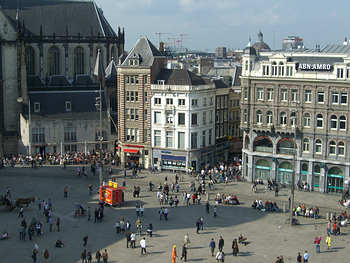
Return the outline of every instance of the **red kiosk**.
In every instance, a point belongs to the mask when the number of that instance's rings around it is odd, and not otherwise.
[[[112,206],[116,206],[117,205],[121,206],[124,202],[124,194],[123,190],[127,190],[126,189],[125,187],[117,186],[119,185],[115,182],[109,181],[108,185],[102,186],[100,186],[100,201],[102,201]]]

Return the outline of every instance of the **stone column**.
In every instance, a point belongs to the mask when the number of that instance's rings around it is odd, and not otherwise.
[[[321,170],[319,184],[319,191],[323,193],[327,192],[327,182],[326,167],[321,167]]]
[[[314,167],[313,162],[310,161],[309,163],[308,170],[307,183],[308,183],[310,188],[308,189],[313,190],[314,179],[313,176],[314,171],[313,168]]]

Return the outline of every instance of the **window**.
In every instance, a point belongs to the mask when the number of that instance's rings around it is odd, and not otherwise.
[[[178,105],[181,106],[185,106],[185,99],[178,99]]]
[[[178,148],[180,149],[184,149],[185,147],[185,133],[183,132],[178,132]]]
[[[312,101],[312,91],[310,90],[305,90],[304,93],[304,101],[307,103],[311,103]]]
[[[205,96],[203,99],[203,106],[207,106],[207,98]]]
[[[280,124],[282,125],[286,125],[287,123],[287,114],[285,112],[281,112],[280,117]]]
[[[325,93],[323,92],[318,92],[317,95],[317,102],[320,103],[324,103]]]
[[[161,146],[161,131],[159,130],[155,130],[154,133],[154,146]]]
[[[166,134],[166,147],[169,148],[173,148],[173,132],[171,131],[167,131]]]
[[[266,121],[267,125],[272,125],[273,123],[273,116],[271,111],[268,111],[266,114]]]
[[[210,104],[208,105],[213,105],[213,97],[210,97]]]
[[[84,49],[81,47],[76,47],[74,50],[74,74],[84,74],[85,72],[84,55]]]
[[[333,141],[332,140],[329,144],[329,154],[331,155],[335,155],[336,153],[336,143]]]
[[[174,116],[172,112],[171,111],[167,111],[166,114],[166,123],[169,124],[173,124],[174,118]]]
[[[196,113],[192,113],[191,118],[191,124],[193,125],[197,125],[198,124],[197,119],[197,114]]]
[[[39,113],[40,111],[40,103],[39,102],[35,102],[34,105],[34,111],[35,113]]]
[[[338,155],[343,156],[345,156],[345,146],[344,142],[339,142],[338,145]]]
[[[346,117],[344,116],[340,116],[339,119],[339,129],[343,131],[347,130],[346,129]]]
[[[310,146],[310,140],[308,138],[304,138],[303,143],[303,152],[309,152]]]
[[[130,118],[130,109],[125,109],[125,117],[128,121]]]
[[[173,99],[171,98],[167,98],[166,100],[166,104],[169,105],[173,105]]]
[[[311,117],[310,113],[305,113],[304,116],[304,127],[310,127],[311,125]]]
[[[65,104],[65,108],[67,112],[70,112],[72,110],[71,106],[71,102],[70,101],[66,101]]]
[[[277,74],[277,66],[276,62],[273,62],[272,65],[272,76],[276,76]]]
[[[286,76],[292,76],[293,74],[293,66],[287,66],[286,69]]]
[[[297,126],[296,125],[297,120],[296,117],[296,112],[292,112],[290,116],[290,125],[293,127]]]
[[[315,142],[315,153],[318,154],[322,154],[322,141],[319,139],[318,138]]]
[[[144,111],[144,120],[148,120],[148,112],[146,108]]]
[[[139,141],[139,132],[137,128],[127,128],[126,131],[126,140],[129,141]]]
[[[126,101],[128,102],[132,101],[130,102],[138,101],[138,92],[136,91],[126,91]]]
[[[59,75],[60,73],[60,54],[59,49],[55,46],[54,46],[50,48],[48,52],[48,69],[49,75]]]
[[[334,104],[338,104],[339,102],[339,93],[337,92],[332,92],[331,95],[331,103]]]
[[[197,147],[197,132],[193,132],[192,134],[191,132],[191,149],[196,149]]]
[[[298,90],[294,89],[291,91],[291,98],[292,102],[298,102]]]
[[[125,82],[126,84],[130,84],[133,85],[138,84],[138,76],[136,75],[127,75],[129,76],[125,76]]]
[[[192,99],[192,106],[198,106],[198,100],[196,99]]]
[[[341,93],[341,101],[340,101],[342,105],[347,105],[348,95],[347,93]]]
[[[269,66],[267,65],[263,65],[263,74],[264,76],[268,76],[269,74]]]
[[[213,123],[213,111],[210,111],[209,114],[209,123]]]
[[[281,101],[286,102],[288,99],[288,90],[286,89],[281,89]]]
[[[256,120],[258,125],[261,125],[263,122],[263,118],[262,111],[258,110],[256,113]]]
[[[316,127],[319,128],[323,128],[323,115],[321,114],[317,114],[316,119]]]
[[[343,78],[344,76],[344,69],[342,68],[338,68],[337,71],[337,78]]]
[[[144,92],[144,102],[147,102],[148,100],[148,93],[146,92]]]
[[[337,129],[338,123],[338,121],[337,116],[333,115],[331,117],[330,123],[331,129]]]
[[[64,130],[64,141],[67,142],[76,142],[77,140],[76,132],[76,128],[72,127],[65,127]]]
[[[185,113],[178,113],[178,125],[185,125]]]
[[[207,112],[205,110],[203,113],[202,124],[205,125],[206,125],[206,121],[207,117],[205,116],[207,116]]]
[[[143,83],[146,84],[148,83],[147,79],[147,75],[143,75]]]
[[[202,131],[202,145],[200,146],[205,147],[206,147],[206,131]]]
[[[154,112],[154,123],[156,124],[160,124],[161,122],[161,112]]]
[[[257,88],[257,100],[262,100],[260,101],[264,100],[264,89],[262,88]]]
[[[268,88],[267,91],[267,100],[269,101],[273,101],[273,99],[274,93],[272,88]]]
[[[161,103],[161,98],[155,98],[154,101],[155,106],[156,105],[160,105]]]
[[[33,47],[29,46],[27,46],[25,50],[25,56],[26,70],[28,75],[35,75],[35,51]]]
[[[243,91],[243,97],[246,101],[248,98],[248,88],[244,88]]]
[[[130,119],[133,120],[135,119],[135,109],[130,109]]]
[[[211,145],[212,143],[212,129],[209,129],[208,140],[208,144]]]
[[[279,76],[283,76],[284,74],[284,64],[281,62],[280,61],[278,68],[278,74]]]
[[[32,128],[32,143],[45,143],[45,129],[43,128]]]
[[[138,109],[135,109],[135,120],[139,120],[139,118]]]

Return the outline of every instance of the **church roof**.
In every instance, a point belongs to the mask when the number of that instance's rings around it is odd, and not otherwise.
[[[138,66],[152,66],[154,59],[154,57],[158,57],[163,56],[160,52],[146,37],[141,37],[137,42],[128,55],[122,64],[122,66],[128,66],[129,60],[129,59],[133,59],[135,58],[139,59],[139,63]]]
[[[261,41],[261,42],[259,41],[255,43],[254,42],[253,48],[257,51],[268,51],[272,50],[270,48],[265,42]]]
[[[63,36],[67,34],[76,36],[80,34],[81,37],[95,36],[108,37],[116,36],[116,34],[104,16],[102,10],[92,1],[84,0],[23,0],[19,1],[11,0],[0,0],[0,9],[9,19],[13,26],[16,26],[16,16],[21,22],[24,21],[25,27],[32,35],[40,35],[40,28],[42,25],[42,32],[44,36],[50,35]]]

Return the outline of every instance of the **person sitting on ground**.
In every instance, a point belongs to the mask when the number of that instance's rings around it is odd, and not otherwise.
[[[57,240],[55,246],[58,248],[63,248],[64,247],[64,243],[60,240]]]
[[[5,231],[1,236],[0,240],[8,240],[9,237],[8,232]]]
[[[241,233],[238,238],[238,243],[240,243],[246,246],[247,245],[250,243],[248,242],[246,237],[244,237]]]

